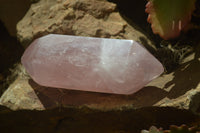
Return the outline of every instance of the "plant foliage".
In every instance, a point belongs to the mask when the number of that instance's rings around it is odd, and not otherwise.
[[[146,12],[149,13],[147,20],[151,25],[154,34],[159,34],[162,38],[166,40],[169,39],[174,38],[179,36],[182,29],[190,22],[192,13],[195,8],[195,1],[197,0],[149,0],[147,4],[146,5]]]
[[[180,126],[180,127],[173,125],[171,125],[170,128],[170,130],[162,130],[162,128],[158,129],[154,126],[150,127],[149,131],[145,130],[142,130],[141,133],[200,133],[200,132],[199,128],[195,127],[189,128],[185,125]]]

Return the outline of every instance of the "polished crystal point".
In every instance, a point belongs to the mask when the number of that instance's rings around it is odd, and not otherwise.
[[[61,35],[51,34],[35,40],[26,50],[22,58],[22,63],[33,80],[39,84],[43,86],[78,90],[100,92],[106,93],[127,94],[131,94],[139,90],[153,79],[160,75],[163,71],[163,67],[160,62],[149,53],[143,46],[136,42],[132,40],[109,39],[103,38],[81,37],[77,36]]]

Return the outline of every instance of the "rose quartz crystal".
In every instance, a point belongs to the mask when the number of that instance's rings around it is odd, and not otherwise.
[[[132,40],[109,39],[101,38],[84,37],[63,35],[51,34],[40,38],[34,41],[26,50],[22,58],[22,63],[34,81],[43,86],[71,89],[78,90],[99,92],[121,94],[132,94],[140,89],[163,72],[163,68],[160,62],[155,58],[142,46],[136,42]]]

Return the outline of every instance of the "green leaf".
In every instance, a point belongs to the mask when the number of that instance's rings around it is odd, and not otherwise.
[[[167,40],[168,39],[174,38],[180,35],[181,30],[190,22],[192,13],[195,8],[195,1],[197,0],[149,0],[146,6],[146,12],[150,14],[149,15],[147,21],[152,24],[151,25],[152,29],[155,34],[159,34],[162,38]]]

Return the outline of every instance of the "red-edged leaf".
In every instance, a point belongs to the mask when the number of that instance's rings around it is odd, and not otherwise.
[[[195,1],[197,0],[149,0],[147,4],[146,5],[146,12],[149,13],[147,20],[151,25],[154,34],[159,34],[162,38],[167,40],[168,39],[174,38],[179,36],[181,31],[190,21],[192,13],[195,7]]]

